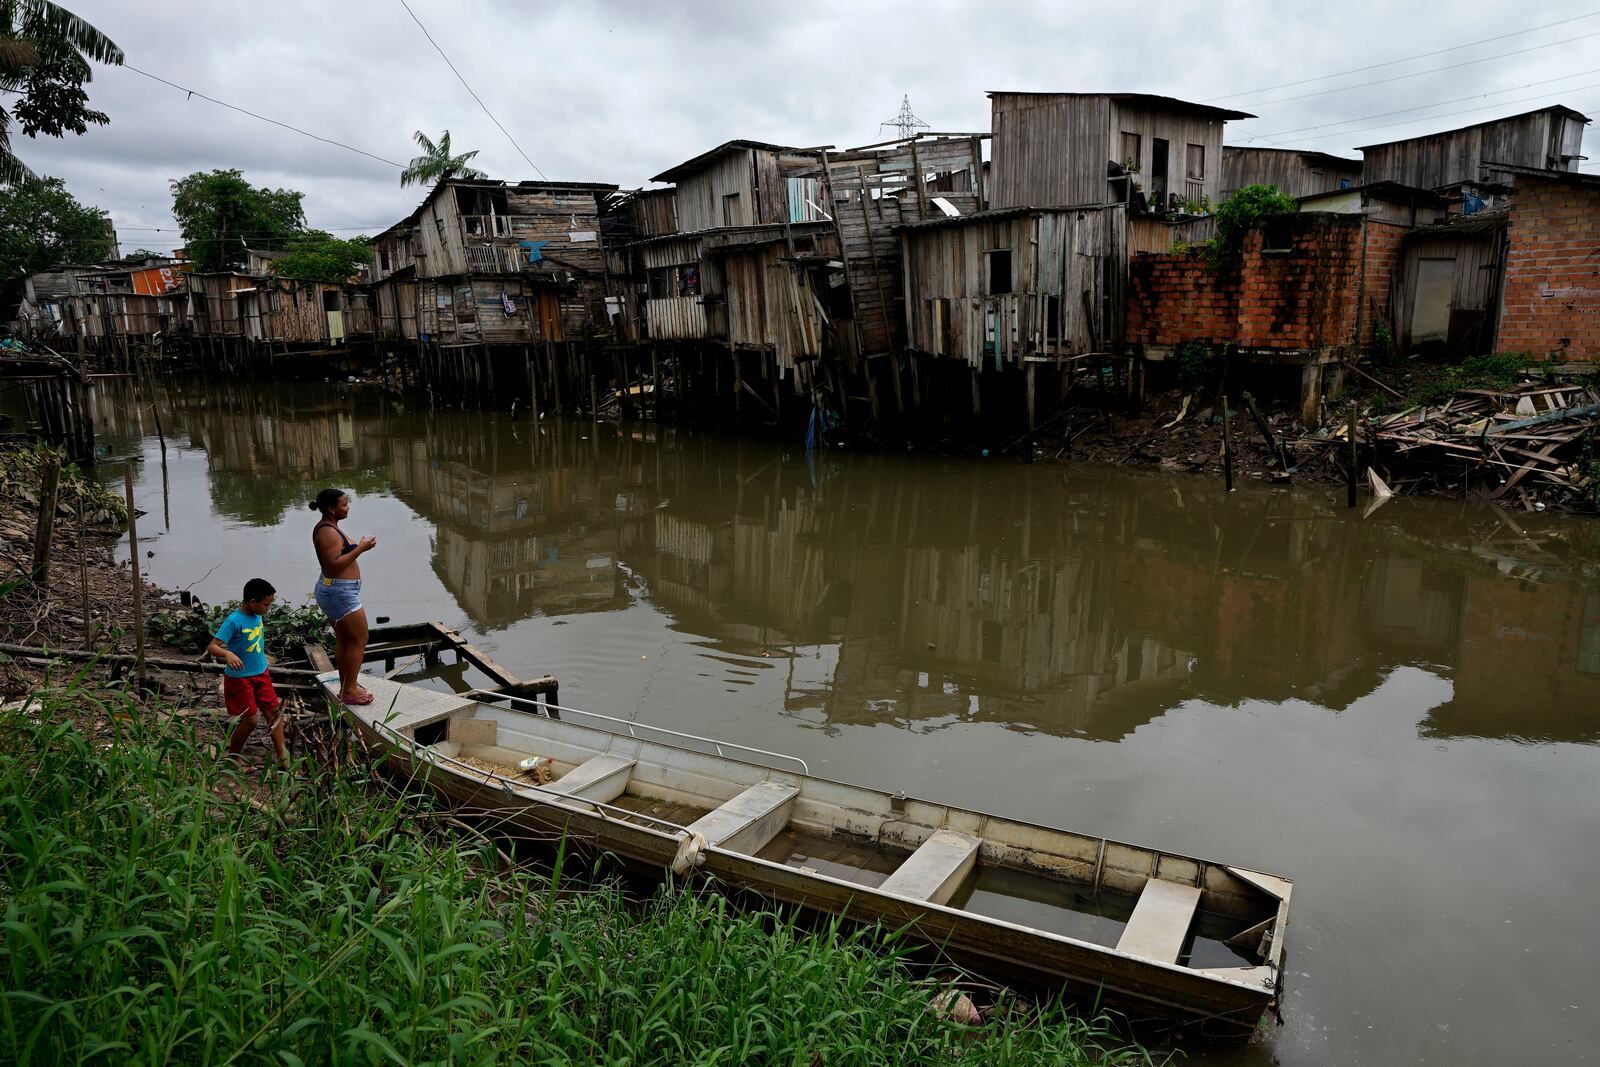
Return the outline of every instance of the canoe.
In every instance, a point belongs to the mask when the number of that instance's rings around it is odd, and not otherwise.
[[[485,690],[460,695],[368,677],[375,702],[343,712],[366,746],[386,756],[391,769],[423,784],[449,805],[486,812],[525,833],[566,836],[577,847],[613,855],[637,871],[693,873],[785,903],[904,930],[976,970],[1033,987],[1062,988],[1139,1013],[1201,1024],[1209,1032],[1249,1034],[1280,995],[1291,881],[1281,876],[816,777],[803,759]],[[338,675],[327,672],[318,681],[333,696]]]

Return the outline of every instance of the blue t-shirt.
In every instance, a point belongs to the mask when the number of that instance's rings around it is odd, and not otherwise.
[[[215,636],[217,641],[240,658],[242,666],[238,670],[225,666],[225,675],[233,677],[252,677],[266,672],[268,668],[264,645],[264,619],[258,615],[247,614],[240,610],[235,610],[224,621]]]

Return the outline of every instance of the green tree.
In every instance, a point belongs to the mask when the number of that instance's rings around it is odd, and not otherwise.
[[[287,254],[271,262],[272,273],[279,278],[319,282],[342,283],[352,278],[360,265],[370,261],[371,251],[369,239],[363,236],[343,240],[321,230],[307,230],[290,237],[286,245]]]
[[[402,187],[418,184],[430,187],[447,178],[478,180],[488,178],[486,173],[470,166],[470,161],[479,153],[475,150],[451,156],[451,133],[446,129],[436,143],[420,130],[414,132],[414,139],[424,154],[414,157],[402,173],[400,180]]]
[[[11,309],[21,297],[25,276],[62,262],[89,262],[107,259],[113,252],[111,221],[105,211],[77,202],[60,179],[31,177],[0,189],[0,300]]]
[[[258,188],[243,179],[239,169],[198,172],[170,183],[173,199],[173,215],[179,222],[189,260],[197,272],[224,270],[243,265],[246,247],[282,249],[291,237],[304,230],[303,193],[291,190]]]
[[[11,133],[14,121],[29,138],[42,134],[54,137],[85,133],[90,125],[104,125],[110,120],[106,114],[90,108],[83,86],[91,80],[90,60],[120,65],[124,57],[121,48],[91,24],[49,0],[0,0],[0,90],[15,96],[9,111],[0,106],[0,185],[17,184],[32,174],[11,150]]]

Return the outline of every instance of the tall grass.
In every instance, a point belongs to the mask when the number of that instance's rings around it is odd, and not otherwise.
[[[183,723],[138,710],[132,721],[71,688],[0,712],[0,975],[0,1061],[28,1064],[80,1063],[623,1064],[1123,1063],[1148,1062],[1142,1051],[1105,1051],[1117,1042],[1106,1029],[1050,1008],[986,1027],[982,1037],[928,1010],[936,985],[908,969],[881,935],[832,928],[805,932],[778,915],[740,913],[715,894],[668,888],[641,905],[604,882],[571,893],[527,872],[503,873],[493,847],[419,829],[425,798],[384,793],[352,770],[275,777],[265,806],[218,795],[226,777]]]

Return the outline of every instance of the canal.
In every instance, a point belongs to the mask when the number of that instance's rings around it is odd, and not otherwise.
[[[419,411],[360,386],[217,388],[191,383],[162,393],[165,470],[151,417],[110,386],[99,404],[100,444],[133,463],[150,578],[217,602],[260,574],[296,603],[307,599],[314,575],[307,500],[325,484],[352,491],[351,534],[379,537],[363,564],[369,615],[455,626],[520,675],[557,674],[566,703],[802,756],[818,774],[1280,873],[1296,879],[1283,1024],[1258,1046],[1190,1049],[1198,1061],[1255,1064],[1583,1062],[1600,1050],[1594,890],[1600,879],[1600,523],[1451,502],[1396,499],[1366,517],[1323,486],[1273,490],[1255,481],[1229,497],[1215,480],[974,458],[806,452],[799,442],[739,439],[663,427]]]

